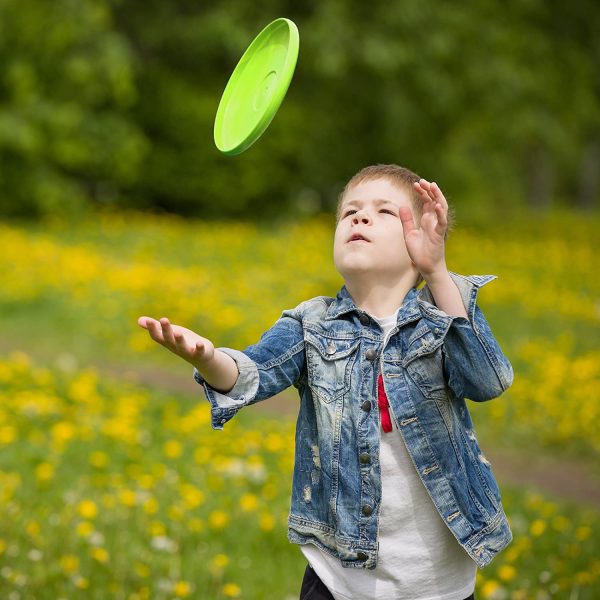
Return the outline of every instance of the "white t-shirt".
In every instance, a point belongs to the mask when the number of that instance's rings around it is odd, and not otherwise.
[[[463,600],[474,592],[477,565],[455,539],[435,507],[413,464],[401,434],[393,421],[393,430],[387,433],[380,428],[380,463],[382,483],[382,497],[379,521],[379,549],[377,565],[373,570],[342,567],[340,561],[311,544],[302,545],[301,550],[312,567],[336,600],[452,600]],[[385,334],[384,348],[397,319],[397,313],[377,320]]]

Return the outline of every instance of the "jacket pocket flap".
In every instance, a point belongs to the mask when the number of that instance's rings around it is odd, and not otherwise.
[[[358,347],[361,339],[344,339],[321,336],[307,330],[305,330],[305,339],[311,346],[315,348],[322,358],[327,361],[335,361],[346,357],[353,353]]]

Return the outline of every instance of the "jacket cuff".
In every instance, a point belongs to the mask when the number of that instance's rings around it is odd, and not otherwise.
[[[494,275],[473,275],[465,276],[449,271],[449,275],[459,290],[462,300],[464,306],[468,316],[469,325],[475,327],[475,308],[479,289],[491,281],[498,278]],[[453,323],[459,326],[467,326],[466,320],[462,317],[453,316],[447,315],[435,305],[435,301],[431,292],[426,285],[422,291],[424,300],[435,306],[437,310],[444,315],[452,319]]]
[[[226,393],[219,392],[209,385],[196,368],[193,375],[196,382],[202,385],[207,399],[211,406],[211,425],[213,429],[222,430],[224,425],[243,407],[250,403],[257,394],[259,383],[259,377],[256,365],[248,356],[238,350],[227,348],[216,349],[230,356],[236,363],[239,373],[238,377],[232,389]]]

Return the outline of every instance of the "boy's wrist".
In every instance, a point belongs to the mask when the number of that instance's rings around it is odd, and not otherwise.
[[[441,284],[447,284],[450,279],[451,282],[451,278],[448,270],[445,264],[438,268],[428,273],[421,273],[426,284],[431,288]]]

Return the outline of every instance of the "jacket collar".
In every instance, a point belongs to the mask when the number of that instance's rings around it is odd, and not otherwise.
[[[336,319],[345,314],[355,312],[358,314],[366,314],[366,312],[356,306],[346,287],[347,286],[343,286],[338,293],[336,297],[329,306],[325,316],[325,320],[331,320]],[[398,312],[397,325],[401,325],[405,323],[418,319],[421,315],[418,302],[419,292],[414,286],[407,293]]]

